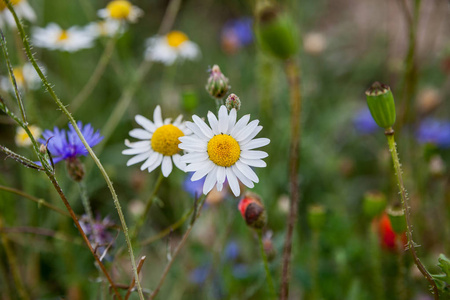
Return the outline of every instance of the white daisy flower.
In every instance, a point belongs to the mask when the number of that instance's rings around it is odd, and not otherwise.
[[[167,178],[173,169],[172,162],[183,172],[187,164],[181,161],[180,149],[178,146],[180,142],[178,138],[184,136],[190,135],[191,131],[187,128],[182,120],[182,115],[178,116],[172,124],[170,119],[162,120],[161,109],[159,105],[154,109],[153,122],[140,115],[136,115],[135,121],[145,129],[134,129],[129,132],[130,136],[142,140],[133,143],[125,139],[125,145],[130,148],[123,151],[122,154],[127,155],[136,155],[128,161],[127,166],[145,161],[140,168],[142,170],[148,169],[148,172],[151,172],[161,165],[162,174]]]
[[[197,44],[189,40],[187,36],[183,32],[177,31],[170,31],[167,35],[150,38],[146,40],[147,47],[145,51],[145,59],[151,61],[156,61],[164,63],[166,65],[171,65],[178,59],[184,59],[193,60],[198,58],[201,54],[200,50]]]
[[[16,82],[17,86],[19,90],[32,90],[36,89],[40,87],[40,77],[36,72],[32,64],[27,62],[22,66],[13,67],[13,72]],[[0,79],[0,86],[2,90],[14,92],[14,87],[10,80],[9,76],[2,76]]]
[[[16,131],[15,142],[17,146],[26,147],[31,145],[32,144],[31,140],[25,130],[21,127],[17,127]],[[40,135],[41,135],[42,131],[38,126],[32,125],[28,127],[31,133],[36,140]]]
[[[259,121],[255,120],[248,123],[250,119],[250,115],[245,115],[236,122],[237,111],[233,108],[228,115],[226,107],[222,105],[219,110],[218,118],[210,111],[207,116],[210,126],[197,116],[193,116],[193,122],[186,122],[186,126],[193,132],[192,136],[181,137],[179,148],[189,152],[181,158],[187,165],[186,172],[195,172],[191,179],[193,182],[206,176],[205,182],[203,186],[203,193],[207,194],[215,185],[220,192],[226,179],[234,195],[239,197],[240,189],[238,180],[248,187],[253,188],[253,182],[257,183],[259,179],[251,167],[265,167],[266,163],[262,159],[268,156],[267,152],[252,150],[269,144],[270,140],[266,138],[253,139],[261,130],[263,126],[258,126]]]
[[[143,15],[143,10],[136,6],[132,5],[129,1],[123,0],[113,0],[107,4],[106,8],[98,10],[97,14],[100,18],[119,20],[125,20],[129,22],[134,23]]]
[[[30,21],[36,21],[36,15],[34,11],[31,7],[26,0],[10,0],[10,2],[13,6],[16,13],[19,18],[23,18]],[[15,27],[16,25],[14,18],[10,11],[8,9],[4,1],[2,0],[0,3],[0,28],[2,28],[5,24],[11,27]]]
[[[114,36],[119,30],[121,35],[124,31],[125,27],[120,25],[122,24],[118,21],[110,19],[105,19],[107,20],[96,21],[98,22],[92,22],[85,26],[86,31],[96,37],[110,37]]]
[[[44,28],[33,28],[32,35],[33,44],[38,47],[46,48],[52,50],[58,50],[72,52],[87,48],[91,48],[93,46],[93,42],[96,37],[91,33],[85,29],[75,26],[68,28],[70,29],[65,30],[55,23],[50,23]]]

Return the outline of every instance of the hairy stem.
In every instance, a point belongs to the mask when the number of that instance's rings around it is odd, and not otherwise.
[[[258,238],[260,249],[261,255],[264,265],[265,272],[266,274],[266,278],[269,288],[270,294],[270,298],[274,299],[276,298],[276,294],[272,277],[270,272],[269,267],[267,256],[265,251],[263,241],[262,234],[261,230],[259,231],[258,232]]]
[[[301,104],[300,79],[300,71],[296,61],[291,59],[286,62],[285,70],[288,81],[290,92],[290,105],[291,117],[290,115],[291,128],[289,162],[289,175],[290,197],[290,209],[288,218],[286,238],[284,245],[282,261],[282,269],[281,290],[280,299],[284,300],[288,300],[290,277],[290,271],[293,231],[297,220],[297,216],[300,199],[298,171],[299,172],[300,137],[301,131]]]
[[[391,154],[395,171],[397,178],[397,183],[400,191],[401,199],[402,204],[406,221],[407,229],[406,234],[408,241],[408,249],[411,254],[413,258],[414,262],[419,270],[424,276],[427,280],[431,286],[433,291],[434,299],[439,299],[439,295],[437,287],[431,275],[422,263],[419,258],[416,252],[412,234],[413,227],[411,219],[411,211],[408,198],[407,196],[407,192],[404,186],[402,175],[402,171],[401,166],[398,155],[395,141],[394,136],[394,131],[391,127],[384,132],[388,140],[389,150]]]

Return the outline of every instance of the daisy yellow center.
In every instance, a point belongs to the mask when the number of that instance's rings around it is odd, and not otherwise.
[[[4,0],[0,1],[0,11],[3,11],[6,7],[7,9],[7,7],[4,1],[2,1]],[[22,1],[23,0],[10,0],[10,2],[13,6],[18,4],[18,3]]]
[[[240,156],[240,147],[237,141],[233,137],[224,134],[220,134],[215,136],[209,140],[207,147],[207,151],[210,159],[217,165],[224,167],[230,167],[236,163]]]
[[[69,37],[68,32],[66,30],[62,30],[58,38],[58,41],[64,41],[68,39]]]
[[[153,150],[166,156],[171,156],[179,152],[178,144],[181,142],[177,139],[185,134],[177,127],[171,124],[167,124],[157,128],[153,135],[151,139],[151,145]]]
[[[180,46],[183,43],[189,40],[187,36],[182,32],[178,31],[172,31],[167,34],[167,41],[170,47],[176,48]]]
[[[118,19],[124,19],[128,17],[131,11],[132,7],[131,3],[127,1],[123,0],[114,0],[116,1],[112,1],[107,5],[106,9],[107,9],[109,13],[111,18]]]

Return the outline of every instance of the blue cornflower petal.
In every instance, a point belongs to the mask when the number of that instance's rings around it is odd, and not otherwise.
[[[435,145],[440,148],[450,148],[450,121],[445,121],[429,118],[422,121],[419,126],[416,132],[416,138],[419,143],[430,143]]]
[[[369,109],[366,107],[358,111],[353,119],[353,123],[358,133],[363,134],[370,134],[374,132],[379,129],[378,125],[377,125],[372,116]]]

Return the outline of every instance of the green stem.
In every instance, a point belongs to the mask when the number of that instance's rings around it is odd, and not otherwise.
[[[118,210],[119,217],[125,237],[131,262],[133,271],[135,278],[139,278],[138,276],[136,263],[130,239],[128,234],[128,230],[122,210],[112,183],[103,166],[83,136],[75,120],[65,106],[57,96],[36,62],[32,53],[29,43],[22,25],[15,12],[11,4],[6,0],[6,3],[15,20],[16,24],[21,36],[28,58],[34,67],[41,79],[50,95],[54,100],[61,111],[66,115],[80,139],[99,169],[103,176],[111,193],[117,212]],[[138,292],[141,300],[144,300],[142,289],[140,282],[140,280],[136,280]]]
[[[370,261],[372,279],[373,281],[371,285],[373,294],[374,294],[374,299],[380,300],[384,299],[384,293],[385,295],[382,273],[382,265],[380,253],[380,249],[378,241],[378,236],[376,230],[373,223],[369,225],[368,229],[369,245],[369,256],[371,257]]]
[[[93,222],[94,218],[92,210],[88,196],[86,186],[84,182],[78,182],[78,185],[80,190],[80,194],[83,206],[88,217],[90,221],[91,222]],[[93,223],[92,223],[91,224],[93,229],[94,229]]]
[[[413,241],[412,230],[411,211],[408,198],[407,196],[407,192],[404,186],[401,166],[398,155],[395,141],[394,136],[394,131],[392,128],[388,128],[385,132],[388,141],[389,149],[391,153],[392,158],[395,171],[397,178],[397,183],[400,191],[402,204],[406,221],[407,227],[406,235],[408,240],[408,248],[413,258],[414,262],[419,270],[427,280],[431,286],[433,295],[435,300],[439,299],[439,295],[437,287],[431,275],[422,263],[417,255],[415,248],[415,242]]]
[[[146,218],[159,189],[164,178],[162,171],[159,175],[159,176],[152,192],[148,200],[147,201],[144,211],[140,217],[131,235],[131,239],[134,241],[137,237],[141,228],[145,222]]]
[[[271,298],[274,299],[276,298],[276,294],[273,281],[272,278],[269,268],[268,260],[265,252],[264,247],[262,236],[262,232],[260,229],[258,232],[258,238],[260,249],[262,259],[264,264],[264,268],[266,273],[266,279],[269,287]]]
[[[313,283],[312,290],[312,299],[316,300],[321,298],[320,295],[320,289],[318,271],[319,253],[320,249],[319,248],[319,236],[320,232],[318,230],[314,230],[312,233],[312,250],[311,267],[311,271]]]

